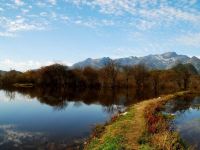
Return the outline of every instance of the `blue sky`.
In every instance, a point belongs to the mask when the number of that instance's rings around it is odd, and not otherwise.
[[[161,53],[169,51],[174,51],[180,54],[185,54],[191,56],[200,56],[200,0],[0,0],[0,70],[7,70],[13,69],[22,70],[37,68],[43,65],[48,65],[56,62],[70,65],[74,63],[85,59],[89,57],[96,58],[107,56],[114,58],[130,56],[144,56],[144,55]]]

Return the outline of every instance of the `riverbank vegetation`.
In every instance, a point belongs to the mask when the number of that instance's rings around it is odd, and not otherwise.
[[[103,130],[97,134],[93,134],[90,140],[85,146],[85,150],[90,150],[113,149],[119,150],[123,149],[130,150],[134,149],[147,150],[176,150],[178,149],[183,150],[188,148],[183,142],[180,138],[178,134],[169,128],[169,122],[173,116],[161,114],[160,110],[165,103],[173,98],[175,98],[178,96],[183,96],[184,94],[188,94],[188,92],[180,92],[178,93],[169,95],[143,101],[132,106],[128,108],[127,112],[120,115],[116,117],[108,124],[101,128]]]
[[[57,88],[65,90],[66,89],[86,89],[84,88],[93,89],[124,89],[135,89],[138,98],[143,95],[148,95],[148,93],[153,93],[155,97],[161,94],[172,93],[177,91],[186,90],[190,88],[195,89],[200,89],[200,77],[195,67],[191,64],[179,64],[170,69],[166,70],[154,70],[149,68],[143,64],[139,64],[135,66],[120,66],[113,61],[109,61],[103,68],[96,69],[88,67],[84,68],[75,69],[59,64],[55,64],[37,69],[38,70],[30,70],[25,72],[21,72],[13,70],[4,73],[0,75],[0,88],[13,87],[33,87],[50,88],[55,89]]]
[[[167,150],[175,150],[179,149],[180,150],[184,150],[188,149],[187,145],[183,142],[178,133],[171,128],[170,124],[174,116],[170,114],[163,114],[162,111],[163,108],[165,103],[170,100],[174,98],[179,98],[177,97],[182,96],[189,93],[190,92],[180,92],[175,94],[156,99],[152,101],[149,101],[148,105],[145,108],[143,113],[144,115],[145,123],[145,127],[143,132],[139,139],[140,149],[147,149],[154,150],[152,149],[162,150],[160,149]]]

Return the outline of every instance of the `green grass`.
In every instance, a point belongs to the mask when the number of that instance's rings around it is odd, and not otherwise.
[[[149,133],[145,132],[147,129],[145,117],[144,115],[147,110],[147,107],[152,105],[158,105],[162,106],[165,102],[177,96],[181,96],[185,94],[187,92],[178,92],[180,93],[163,96],[161,98],[148,100],[141,102],[129,107],[127,111],[128,113],[125,115],[120,115],[116,117],[108,124],[106,124],[102,131],[102,127],[97,127],[97,134],[91,138],[84,148],[86,150],[130,150],[134,149],[145,150],[155,150],[152,148],[152,144],[159,144],[163,145],[163,142],[166,142],[165,139],[168,135],[169,134],[171,138],[172,137],[169,132],[157,134],[156,134],[155,138],[153,135],[154,141],[157,143],[152,143],[152,136],[149,136]],[[163,115],[163,117],[167,120],[173,119],[173,116],[167,115]],[[169,145],[170,145],[173,140],[171,139],[170,138]],[[175,144],[180,142],[175,141]],[[179,138],[174,138],[177,139]]]
[[[143,144],[140,146],[140,150],[155,150],[153,149],[147,144]]]
[[[134,115],[134,111],[132,108],[127,114],[123,116],[123,115],[120,116],[110,124],[106,126],[105,131],[103,131],[102,135],[92,138],[89,143],[86,147],[85,149],[90,150],[119,150],[128,149],[127,142],[128,135],[126,133],[130,131],[131,127],[131,123],[133,119]]]
[[[89,150],[93,150],[95,146],[96,148],[94,149],[100,150],[122,150],[123,148],[122,144],[124,139],[122,135],[117,135],[119,136],[111,137],[109,136],[105,138],[104,143],[99,145],[98,147],[97,144],[99,144],[100,140],[99,142],[97,139],[93,141],[89,147],[88,148]]]

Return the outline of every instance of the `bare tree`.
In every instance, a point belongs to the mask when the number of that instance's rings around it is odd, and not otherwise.
[[[129,87],[129,80],[133,72],[133,67],[126,65],[128,66],[124,66],[123,69],[124,75],[125,73],[126,86],[127,90]]]
[[[117,77],[119,73],[119,65],[113,60],[109,60],[105,65],[104,70],[105,68],[105,73],[107,77],[108,81],[109,80],[111,87],[111,88],[115,88],[116,87],[116,83]]]
[[[90,67],[87,67],[83,69],[83,74],[86,80],[86,84],[90,87],[95,87],[99,86],[99,75],[96,69],[94,69]]]
[[[174,67],[172,69],[177,72],[177,73],[179,77],[182,81],[183,85],[183,90],[187,90],[189,86],[190,78],[193,74],[194,75],[198,74],[198,72],[195,67],[191,64],[179,64]]]
[[[134,67],[133,69],[134,75],[136,86],[136,91],[138,94],[144,91],[144,87],[146,82],[147,82],[147,77],[148,79],[149,73],[147,67],[143,64],[139,64],[135,66]]]
[[[154,94],[156,97],[159,93],[160,83],[160,77],[161,71],[157,70],[154,70],[150,72],[151,77],[152,81],[153,91],[154,89]]]

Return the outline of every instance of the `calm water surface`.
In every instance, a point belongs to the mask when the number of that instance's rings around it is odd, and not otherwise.
[[[112,115],[113,115],[119,111],[123,111],[127,105],[134,102],[132,97],[127,93],[123,93],[117,92],[117,94],[112,92],[94,92],[78,93],[74,95],[69,93],[63,95],[59,93],[52,95],[50,90],[48,94],[43,91],[30,92],[24,91],[19,92],[15,91],[10,92],[1,90],[0,93],[0,150],[34,149],[65,149],[71,147],[81,149],[81,147],[76,146],[83,142],[90,134],[95,124],[104,123],[110,119]],[[74,90],[73,93],[77,93]]]
[[[200,97],[198,96],[187,96],[185,97],[179,98],[171,101],[166,104],[165,112],[175,114],[175,120],[173,121],[173,125],[178,132],[179,132],[181,137],[185,142],[193,147],[195,147],[195,149],[200,149]]]

